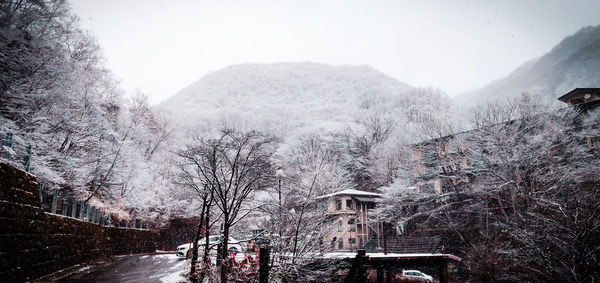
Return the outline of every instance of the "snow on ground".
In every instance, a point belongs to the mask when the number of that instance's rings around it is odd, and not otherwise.
[[[186,276],[182,275],[187,271],[186,268],[189,267],[190,261],[180,258],[173,254],[164,254],[160,255],[153,255],[154,258],[164,258],[169,260],[167,264],[171,266],[166,272],[160,274],[154,275],[150,278],[159,278],[160,281],[164,283],[171,283],[188,282]],[[237,253],[235,256],[235,261],[239,262],[243,261],[247,256],[256,259],[256,255],[252,255],[243,253]],[[213,256],[211,256],[211,261],[216,262],[216,258]]]
[[[432,257],[441,258],[448,258],[457,261],[461,261],[461,258],[451,254],[431,253],[389,253],[385,254],[381,252],[376,253],[366,253],[366,256],[373,258],[428,258]],[[356,252],[329,252],[331,253],[326,253],[321,256],[313,256],[316,258],[341,259],[350,258],[355,258],[357,254]]]
[[[383,195],[382,194],[356,190],[354,189],[348,189],[322,196],[316,198],[318,199],[327,198],[339,195],[355,195],[359,196],[376,197],[380,197]]]
[[[151,277],[155,278],[159,278],[160,281],[166,283],[170,283],[187,282],[187,278],[184,275],[186,266],[189,261],[179,258],[174,254],[164,254],[160,255],[154,255],[155,258],[163,258],[168,259],[168,265],[170,266],[166,273],[162,273]]]
[[[366,257],[367,256],[374,258],[404,258],[427,257],[449,257],[453,255],[435,253],[437,254],[427,253],[389,253],[385,254],[381,252],[378,253],[366,253]],[[330,253],[325,253],[321,256],[314,255],[315,257],[328,258],[335,258],[339,259],[348,258],[352,258],[356,257],[357,253],[355,252],[328,252]]]
[[[428,253],[389,253],[385,254],[380,252],[381,253],[367,253],[366,255],[370,257],[424,257],[439,256],[443,256],[444,254],[435,253],[437,254]]]
[[[160,281],[166,283],[170,283],[187,282],[187,279],[179,273],[172,273],[168,275],[160,278]]]
[[[169,259],[178,259],[178,257],[174,254],[159,254],[157,255],[153,255],[154,258]]]

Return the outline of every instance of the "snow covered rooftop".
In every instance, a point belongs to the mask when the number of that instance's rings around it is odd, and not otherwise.
[[[317,199],[328,198],[335,196],[342,195],[358,196],[369,197],[380,197],[383,195],[381,194],[363,191],[352,189],[347,189],[345,190],[340,191],[333,193],[317,197]]]
[[[378,253],[365,253],[369,258],[378,259],[376,258],[387,259],[408,259],[441,258],[446,258],[451,259],[457,261],[461,261],[461,258],[451,254],[431,253],[391,253],[385,254],[380,252]],[[352,258],[356,257],[356,252],[329,252],[331,253],[326,253],[321,256],[322,258],[335,259],[339,259]]]

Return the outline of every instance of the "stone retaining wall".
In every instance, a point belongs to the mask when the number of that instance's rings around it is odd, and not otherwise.
[[[74,265],[115,255],[120,255],[155,252],[158,233],[147,230],[107,227],[67,217],[45,213],[41,209],[36,179],[31,175],[4,163],[0,163],[0,277],[3,282],[19,282],[34,279]]]

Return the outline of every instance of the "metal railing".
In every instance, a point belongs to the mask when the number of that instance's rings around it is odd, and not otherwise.
[[[383,252],[384,247],[387,253],[436,253],[443,252],[442,240],[440,236],[433,236],[431,237],[406,237],[387,239],[385,245],[383,243],[384,239],[379,239],[379,243],[376,238],[371,239],[364,244],[364,248],[369,252]]]
[[[76,219],[101,225],[111,227],[116,227],[140,229],[148,229],[149,225],[148,221],[135,217],[129,220],[118,219],[114,214],[107,212],[104,208],[92,205],[86,201],[80,200],[71,196],[65,192],[60,191],[57,185],[48,194],[44,183],[39,183],[39,194],[42,205],[42,209],[46,212],[53,214]]]
[[[43,211],[54,214],[77,219],[106,226],[142,229],[148,229],[148,221],[138,218],[134,218],[130,220],[120,220],[112,214],[107,212],[103,208],[91,205],[88,202],[79,200],[65,191],[61,191],[57,185],[52,189],[47,188],[45,183],[39,183],[39,195]],[[30,171],[32,160],[32,145],[22,138],[9,132],[7,133],[0,133],[0,158],[4,159],[13,166],[22,168],[26,172]]]
[[[27,172],[31,171],[30,170],[32,158],[32,145],[28,143],[24,140],[17,136],[13,135],[14,134],[9,132],[7,133],[0,134],[0,156],[8,161],[14,165],[18,165],[15,163],[19,163],[23,169]]]

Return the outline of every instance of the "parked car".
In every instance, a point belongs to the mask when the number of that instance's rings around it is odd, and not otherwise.
[[[192,243],[183,244],[178,246],[175,254],[179,257],[189,258],[191,254],[192,247]],[[231,253],[237,253],[243,250],[241,245],[239,241],[232,237],[229,237],[228,244],[228,251]],[[215,254],[217,249],[217,245],[220,243],[221,239],[220,235],[209,236],[209,251],[211,254]],[[198,250],[199,252],[203,251],[206,242],[204,237],[198,241]]]
[[[429,275],[425,274],[420,271],[416,270],[403,270],[402,272],[401,281],[408,282],[433,282],[433,277]]]

